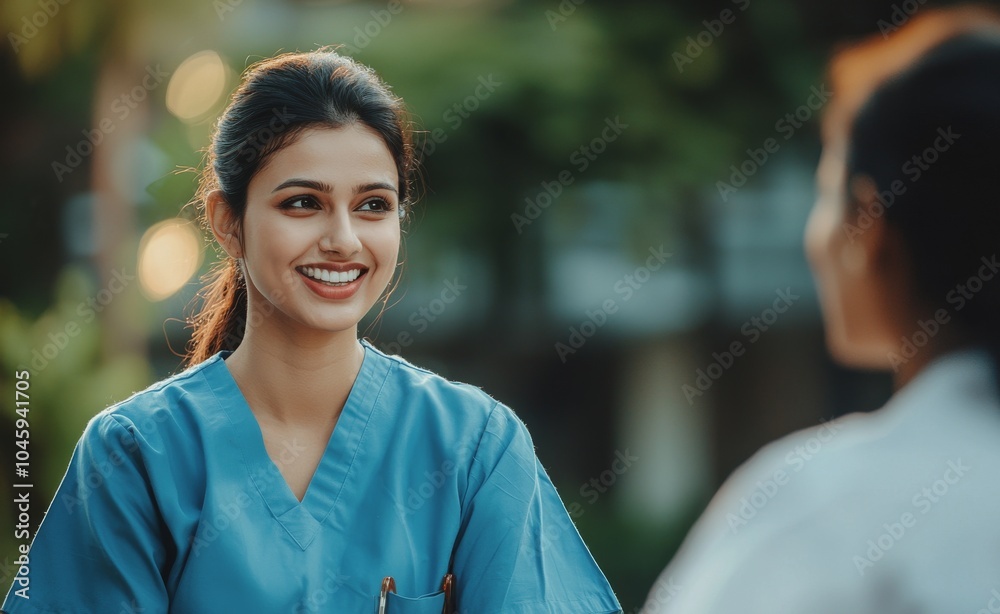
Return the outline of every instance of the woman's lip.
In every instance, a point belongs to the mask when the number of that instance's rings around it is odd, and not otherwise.
[[[314,263],[296,266],[297,271],[307,267],[338,272],[343,272],[356,269],[361,270],[364,274],[368,269],[368,267],[359,263],[342,263],[324,262],[320,263]]]
[[[333,285],[315,279],[297,270],[306,285],[312,292],[325,299],[337,300],[341,300],[349,298],[355,294],[359,288],[367,273],[367,269],[364,269],[355,280],[343,284]]]
[[[297,267],[297,270],[300,274],[322,282],[337,284],[349,283],[367,272],[367,269],[357,268],[353,268],[346,271],[342,271],[338,272],[333,270],[307,266]]]

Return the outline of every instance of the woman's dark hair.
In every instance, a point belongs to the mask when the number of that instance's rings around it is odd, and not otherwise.
[[[875,212],[900,237],[912,267],[917,303],[928,315],[945,308],[949,318],[943,338],[956,345],[983,344],[1000,359],[1000,272],[995,270],[1000,254],[1000,193],[996,184],[1000,167],[1000,19],[975,7],[929,13],[920,28],[950,20],[947,31],[906,65],[874,86],[867,97],[858,100],[859,105],[846,130],[846,182],[860,176],[870,177],[878,188],[880,208]],[[982,270],[995,279],[979,278]]]
[[[311,128],[338,128],[357,123],[369,127],[383,139],[394,160],[397,170],[401,214],[411,205],[415,161],[412,142],[412,130],[402,102],[372,70],[325,47],[313,52],[284,54],[258,63],[247,69],[239,86],[217,124],[208,150],[195,201],[205,224],[205,202],[210,192],[220,189],[232,213],[241,224],[246,211],[248,185],[253,177],[275,152],[290,144],[304,131]],[[247,289],[237,262],[227,256],[205,279],[206,287],[198,294],[202,302],[200,310],[188,323],[194,330],[186,353],[186,364],[197,364],[221,350],[235,349],[242,340],[247,318]]]

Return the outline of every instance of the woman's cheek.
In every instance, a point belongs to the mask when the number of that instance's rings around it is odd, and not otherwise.
[[[815,273],[819,273],[825,267],[828,253],[828,233],[827,228],[830,222],[828,208],[818,202],[813,208],[807,223],[805,245],[807,258]]]
[[[296,274],[291,271],[286,269],[282,272],[281,277],[281,282],[284,287],[289,287],[296,282]]]

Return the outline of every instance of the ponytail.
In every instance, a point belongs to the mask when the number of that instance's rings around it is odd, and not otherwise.
[[[196,300],[201,300],[201,308],[198,314],[188,322],[193,330],[185,358],[185,367],[200,363],[220,351],[236,349],[242,340],[245,329],[247,313],[247,289],[241,272],[235,259],[228,257],[203,277],[204,288],[198,293]]]

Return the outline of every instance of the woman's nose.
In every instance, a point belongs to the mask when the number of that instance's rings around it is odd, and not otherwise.
[[[327,220],[319,246],[322,251],[335,253],[343,258],[354,254],[361,250],[361,242],[356,232],[350,214],[342,211],[334,214]]]

